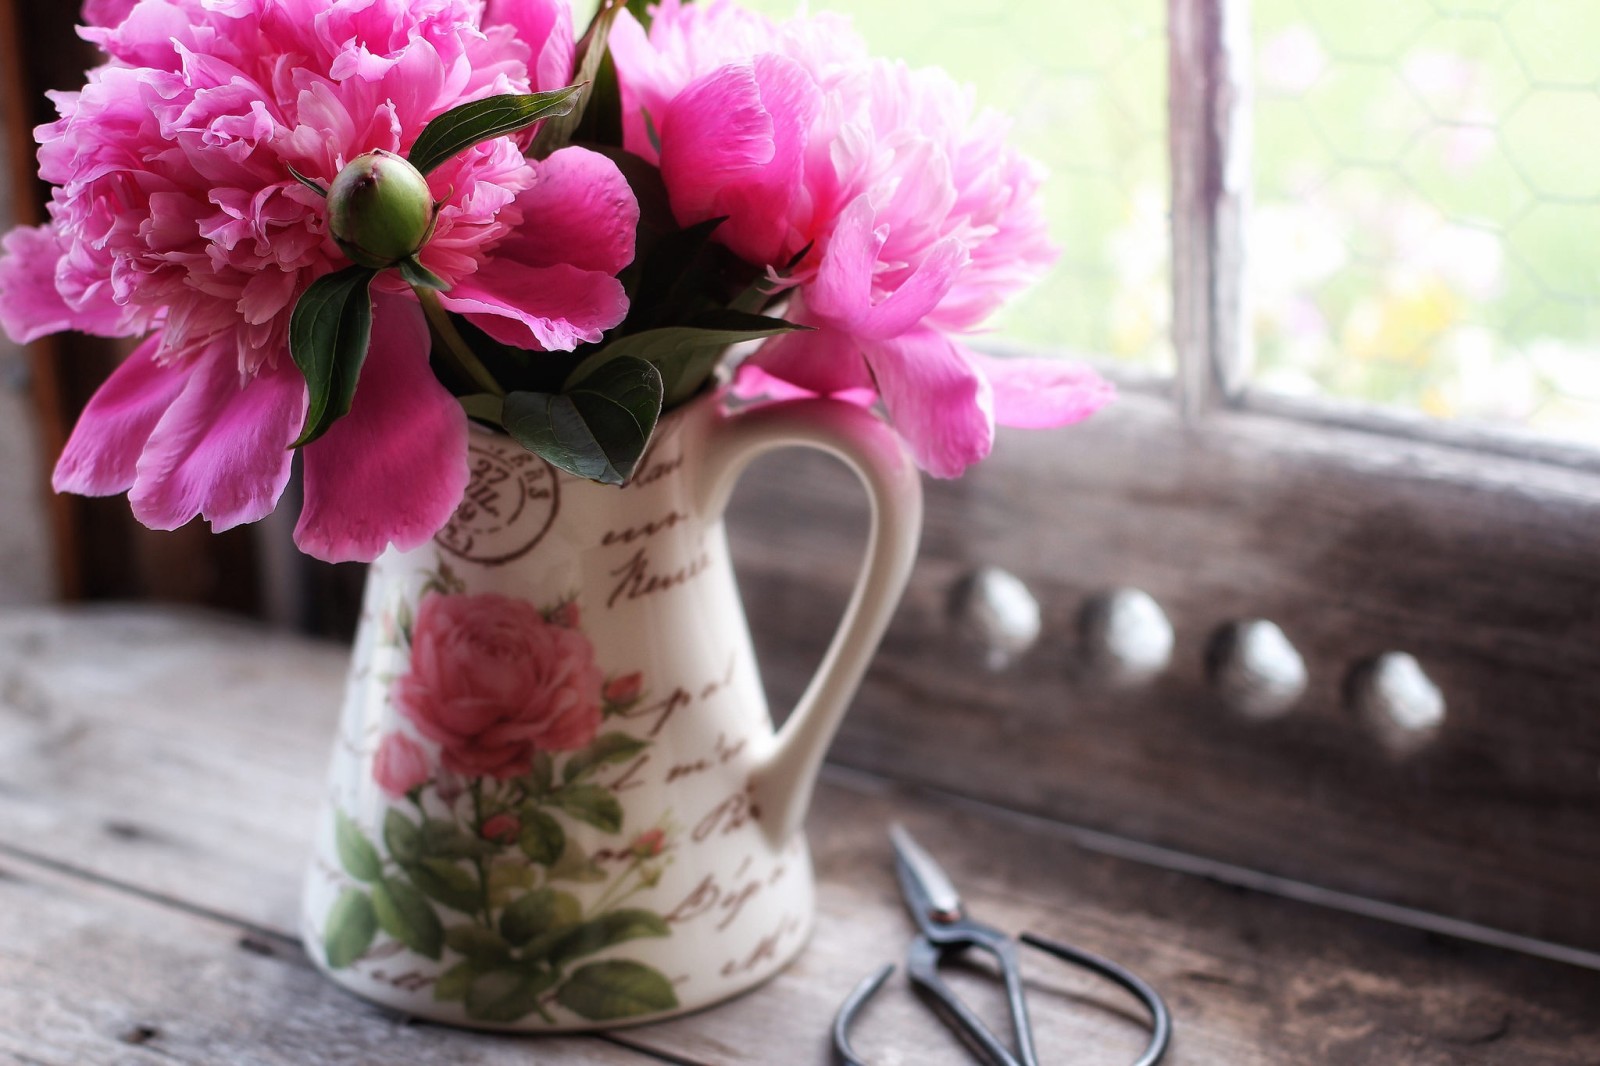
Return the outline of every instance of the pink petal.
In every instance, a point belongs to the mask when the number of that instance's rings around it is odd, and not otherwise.
[[[875,215],[867,196],[858,197],[843,211],[826,249],[817,276],[807,290],[809,304],[818,314],[860,336],[878,339],[894,338],[920,323],[948,293],[969,256],[959,239],[951,236],[934,243],[911,275],[875,303],[875,270],[887,233],[874,231]]]
[[[510,25],[515,29],[517,39],[532,49],[533,55],[529,63],[529,75],[533,91],[546,91],[570,84],[574,49],[574,36],[569,5],[565,0],[489,0],[481,22],[486,29],[498,24]]]
[[[48,226],[14,228],[3,237],[4,256],[0,258],[0,327],[16,343],[29,343],[41,337],[73,327],[78,316],[64,301],[54,282],[57,266],[63,254],[55,230]]]
[[[992,384],[995,421],[999,424],[1019,428],[1052,428],[1071,424],[1087,418],[1115,398],[1116,388],[1092,370],[1080,364],[1051,359],[1027,358],[993,358],[969,351],[966,358]]]
[[[135,482],[137,459],[158,422],[188,382],[189,369],[158,364],[153,357],[160,346],[160,334],[148,338],[109,376],[86,405],[56,465],[51,483],[56,491],[90,495],[111,495],[127,491]]]
[[[712,190],[727,176],[773,160],[773,117],[762,105],[760,89],[753,66],[732,63],[690,83],[657,119],[663,145],[663,167],[683,174],[698,173],[702,181],[687,184],[683,192],[685,208],[693,215],[709,206]],[[670,137],[682,155],[669,165],[666,145]]]
[[[495,255],[539,267],[562,263],[615,276],[634,259],[639,207],[631,189],[615,163],[598,153],[576,146],[559,150],[541,162],[533,164],[536,174],[534,185],[519,195],[514,203],[527,223],[495,248]]]
[[[626,315],[627,295],[617,279],[603,272],[585,270],[565,264],[531,268],[505,258],[493,258],[475,273],[458,281],[450,291],[439,296],[444,307],[465,315],[478,327],[501,343],[534,350],[571,350],[580,343],[598,341],[604,331],[618,325]]]
[[[755,362],[747,360],[738,367],[730,387],[731,394],[741,400],[783,401],[818,396],[818,392],[804,388],[769,373]],[[869,387],[827,392],[832,398],[870,408],[877,400],[876,391]]]
[[[850,390],[873,389],[873,381],[863,354],[861,342],[847,333],[824,325],[813,330],[785,334],[767,341],[749,360],[768,374],[815,395],[836,395]],[[810,324],[801,297],[796,297],[790,308],[788,320],[800,324]]]
[[[657,152],[650,139],[644,116],[648,114],[653,122],[659,123],[664,104],[681,87],[638,21],[625,7],[617,17],[608,39],[608,47],[618,75],[622,108],[623,148],[653,164],[659,163]]]
[[[122,22],[135,5],[136,0],[85,0],[82,10],[82,16],[84,23],[90,26],[113,27]]]
[[[866,353],[892,424],[907,442],[919,466],[936,477],[953,478],[988,455],[993,443],[992,397],[988,381],[969,364],[969,353],[935,330],[918,328],[892,340],[876,342]]]
[[[808,74],[792,60],[771,54],[758,57],[752,65],[728,65],[689,85],[667,107],[661,118],[661,168],[676,217],[685,225],[724,215],[729,219],[718,231],[718,239],[746,260],[760,264],[778,263],[784,256],[790,229],[790,209],[802,187],[806,131],[820,108],[820,93]]]
[[[232,337],[196,355],[187,384],[156,425],[138,461],[129,499],[136,519],[153,529],[176,529],[200,514],[218,531],[258,520],[271,512],[289,476],[292,454],[288,446],[297,435],[305,414],[306,392],[303,378],[284,352],[275,367],[264,367],[253,379],[242,385]]]
[[[350,414],[336,422],[325,435],[304,448],[304,504],[294,537],[303,552],[326,561],[372,561],[391,544],[403,551],[425,544],[449,519],[465,493],[468,478],[466,418],[460,406],[429,370],[429,331],[419,304],[407,295],[378,294],[375,299],[372,341]]]

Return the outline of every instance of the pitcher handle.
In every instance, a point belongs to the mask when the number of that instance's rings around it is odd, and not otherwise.
[[[872,515],[862,567],[838,628],[816,672],[789,718],[758,755],[751,786],[762,826],[775,845],[781,845],[799,829],[810,802],[817,774],[829,745],[885,631],[905,587],[917,553],[922,517],[921,485],[917,469],[893,430],[867,409],[843,401],[821,398],[786,401],[733,413],[720,412],[710,427],[700,495],[703,514],[721,516],[740,475],[757,456],[783,447],[798,446],[820,450],[841,459],[860,479],[870,498]]]

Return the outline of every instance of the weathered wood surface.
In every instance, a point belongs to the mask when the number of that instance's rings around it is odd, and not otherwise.
[[[1176,1066],[1372,1062],[1566,1064],[1593,1062],[1600,1047],[1600,974],[1434,938],[1089,853],[1061,833],[964,809],[863,776],[834,771],[821,789],[810,827],[821,883],[818,932],[799,961],[770,985],[721,1008],[600,1039],[530,1040],[459,1033],[398,1020],[348,996],[312,971],[293,939],[300,875],[341,686],[342,651],[278,637],[212,616],[126,609],[89,612],[37,611],[0,615],[0,1062],[78,1066],[118,1063],[508,1063],[534,1057],[543,1062],[824,1063],[831,1012],[858,978],[902,953],[911,932],[894,887],[883,828],[900,818],[947,864],[978,913],[1012,930],[1033,929],[1124,960],[1165,990],[1177,1018]],[[1032,967],[1036,1027],[1049,1058],[1110,1065],[1129,1062],[1143,1041],[1136,1008],[1119,994],[1043,964]],[[863,1018],[859,1042],[875,1063],[957,1064],[968,1060],[896,979]]]
[[[930,482],[924,548],[908,594],[832,757],[854,767],[1333,888],[1574,945],[1600,950],[1600,580],[1600,478],[1591,473],[1243,415],[1218,415],[1192,428],[1150,398],[1130,395],[1086,424],[1055,434],[1003,433],[992,458],[957,482]],[[779,704],[792,701],[819,657],[852,577],[864,506],[845,472],[797,453],[765,460],[740,488],[730,520],[735,558],[768,684]],[[1306,659],[1311,684],[1300,706],[1280,721],[1250,722],[1229,711],[1205,678],[1206,643],[1224,622],[1256,617],[1276,620]],[[1145,687],[1109,689],[1078,669],[1076,617],[1087,598],[1112,586],[1136,586],[1155,596],[1177,631],[1171,667]],[[1408,759],[1393,759],[1343,706],[1341,690],[1353,666],[1388,649],[1413,653],[1444,693],[1449,713],[1439,737]],[[945,617],[947,590],[977,565],[1001,566],[1022,578],[1042,605],[1040,644],[1007,671],[991,675]]]
[[[172,901],[143,898],[123,886],[98,883],[8,854],[0,854],[0,1051],[0,1061],[49,1066],[192,1064],[196,1066],[306,1066],[313,1063],[404,1063],[410,1066],[526,1064],[529,1050],[513,1041],[416,1025],[351,998],[314,971],[293,939],[186,910]],[[563,1038],[539,1045],[555,1061],[643,1064],[658,1060],[590,1038]]]

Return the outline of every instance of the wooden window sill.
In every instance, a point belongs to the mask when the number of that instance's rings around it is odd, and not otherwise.
[[[23,1064],[410,1063],[680,1063],[826,1063],[831,1014],[854,983],[883,962],[900,960],[911,933],[892,878],[885,826],[903,820],[946,864],[978,914],[1012,931],[1030,928],[1132,965],[1166,993],[1178,1026],[1170,1064],[1515,1063],[1521,1066],[1591,1062],[1600,1043],[1600,974],[1271,897],[1085,850],[1067,834],[855,772],[829,771],[808,824],[820,881],[820,912],[811,943],[798,962],[771,983],[736,1001],[686,1018],[600,1037],[509,1038],[414,1024],[350,997],[314,972],[296,940],[299,885],[342,679],[344,649],[274,635],[215,616],[153,608],[18,611],[0,615],[0,1061]],[[1033,967],[1035,1024],[1046,1061],[1126,1064],[1144,1041],[1137,1008],[1113,991],[1043,964]],[[968,1059],[896,978],[864,1016],[858,1044],[874,1062],[967,1063]]]

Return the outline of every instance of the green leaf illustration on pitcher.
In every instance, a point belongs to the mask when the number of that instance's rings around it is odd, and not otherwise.
[[[394,683],[393,698],[404,726],[382,737],[373,761],[372,778],[392,802],[382,814],[375,840],[344,812],[334,812],[336,853],[349,880],[328,914],[323,941],[328,966],[345,969],[384,943],[445,966],[433,987],[436,1001],[461,1003],[469,1019],[505,1024],[559,1007],[589,1021],[607,1021],[670,1010],[678,1005],[670,979],[632,958],[592,958],[626,942],[672,935],[662,915],[627,902],[659,881],[670,854],[670,826],[657,825],[630,832],[623,806],[601,771],[639,758],[651,742],[603,725],[642,699],[642,675],[602,676],[572,599],[546,611],[504,596],[452,592],[452,574],[430,579],[414,617],[404,602],[395,609],[397,643],[409,654],[409,669]],[[617,845],[590,855],[578,841],[598,833],[617,838]],[[586,885],[587,906],[572,889]]]

